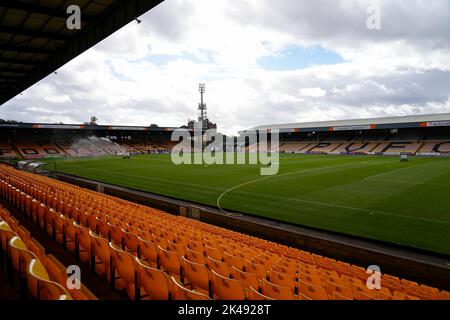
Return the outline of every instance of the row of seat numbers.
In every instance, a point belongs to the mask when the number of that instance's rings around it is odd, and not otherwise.
[[[268,315],[269,313],[270,305],[226,305],[226,304],[222,306],[222,315]]]

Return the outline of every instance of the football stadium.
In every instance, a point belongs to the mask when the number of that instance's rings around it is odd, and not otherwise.
[[[275,121],[260,122],[256,115],[255,126],[243,127],[235,134],[221,134],[220,117],[205,106],[216,99],[205,82],[189,84],[199,101],[187,101],[197,120],[168,127],[165,123],[139,125],[131,121],[98,124],[94,116],[89,123],[44,121],[33,117],[18,121],[4,120],[0,121],[0,300],[372,300],[450,300],[450,112],[436,112],[407,114],[392,112],[385,116],[357,117],[340,117],[336,120],[303,121],[279,124]],[[5,107],[43,79],[59,73],[58,69],[130,23],[141,24],[141,16],[159,4],[148,1],[92,0],[70,1],[84,13],[80,30],[66,30],[68,1],[20,1],[0,1],[0,101]],[[271,174],[261,173],[268,168],[277,169]],[[58,86],[64,90],[65,82],[57,81]]]

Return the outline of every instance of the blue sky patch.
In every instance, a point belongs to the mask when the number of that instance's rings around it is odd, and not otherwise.
[[[283,71],[303,69],[314,66],[321,65],[330,65],[344,62],[341,56],[335,52],[327,50],[320,46],[305,47],[297,46],[290,46],[275,55],[263,57],[258,60],[258,64],[263,68],[267,70]]]

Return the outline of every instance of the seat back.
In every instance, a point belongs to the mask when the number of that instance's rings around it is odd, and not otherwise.
[[[295,292],[296,286],[295,277],[294,275],[286,274],[271,270],[269,271],[268,272],[268,280],[272,283],[277,285],[286,287],[290,288],[293,292]]]
[[[204,290],[210,293],[210,277],[209,272],[206,265],[192,262],[183,257],[181,258],[182,264],[182,268],[183,272],[182,274],[185,281],[191,284],[195,288],[199,288]]]
[[[149,261],[155,265],[156,266],[158,262],[158,258],[157,245],[151,241],[147,241],[139,237],[139,241],[138,252],[139,252],[138,257],[144,260]]]
[[[201,264],[206,264],[206,259],[203,253],[204,252],[200,252],[194,251],[188,248],[185,249],[186,253],[186,257],[189,261]]]
[[[93,252],[106,267],[109,268],[110,264],[111,256],[109,248],[109,242],[105,239],[95,234],[91,231],[89,231],[89,234],[91,238],[92,248]]]
[[[39,300],[40,298],[40,281],[50,281],[49,277],[44,267],[39,260],[32,259],[28,265],[26,269],[27,286],[33,297]]]
[[[122,249],[133,252],[137,252],[138,245],[139,243],[137,233],[136,234],[134,233],[124,231],[124,236],[123,240],[124,244],[124,248]]]
[[[231,273],[230,274],[230,270],[227,264],[224,262],[216,260],[210,257],[207,257],[207,265],[209,269],[214,271],[224,277],[229,278]]]
[[[278,300],[292,300],[296,299],[292,290],[292,289],[287,287],[274,284],[270,282],[265,279],[262,279],[261,282],[262,293],[267,296]]]
[[[233,266],[231,269],[232,271],[233,278],[241,282],[244,287],[248,288],[252,287],[258,291],[260,286],[258,278],[256,274],[246,272],[239,270]]]
[[[190,290],[184,287],[172,276],[171,279],[172,283],[171,284],[171,296],[173,300],[210,300],[210,299],[207,295]]]
[[[151,267],[143,261],[136,256],[136,265],[138,277],[138,282],[140,287],[143,287],[147,295],[153,300],[168,300],[170,297],[170,280],[166,274],[162,271]]]
[[[239,281],[224,277],[214,271],[211,271],[212,277],[212,286],[213,290],[212,291],[215,298],[221,300],[245,300],[246,296],[245,289]]]
[[[175,275],[180,275],[180,263],[179,258],[176,252],[169,251],[162,248],[158,245],[157,249],[158,251],[158,255],[161,267],[169,272],[170,274]]]
[[[260,293],[260,292],[256,290],[252,287],[250,287],[249,290],[248,299],[251,300],[276,300],[272,298]]]
[[[299,281],[298,288],[299,292],[299,296],[300,295],[304,296],[312,300],[328,300],[328,296],[326,291],[322,287],[309,285],[310,284]]]

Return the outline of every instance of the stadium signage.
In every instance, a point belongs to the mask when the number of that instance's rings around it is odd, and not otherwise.
[[[276,175],[279,170],[279,134],[278,130],[270,130],[270,132],[252,130],[248,130],[237,138],[237,145],[244,150],[247,140],[249,146],[255,146],[255,152],[237,152],[236,158],[234,152],[230,152],[224,153],[223,150],[234,150],[235,142],[234,138],[225,137],[226,142],[224,146],[224,136],[215,129],[204,130],[201,120],[195,124],[193,135],[188,129],[178,129],[174,130],[171,137],[171,141],[180,142],[172,149],[171,156],[172,162],[176,165],[186,164],[191,165],[193,164],[206,166],[214,164],[239,165],[248,164],[261,165],[260,174],[264,176]],[[270,133],[270,141],[267,139]]]
[[[32,125],[32,128],[47,129],[81,129],[85,127],[82,125],[63,125],[41,124],[36,124]]]
[[[146,131],[149,129],[146,127],[124,127],[114,126],[110,126],[109,128],[108,126],[108,130],[119,130],[136,131]]]
[[[375,129],[376,127],[376,125],[357,125],[355,126],[349,126],[333,127],[329,128],[329,131],[343,131],[360,130],[366,130]]]
[[[434,122],[428,122],[426,123],[426,127],[435,127],[446,126],[450,126],[450,121],[438,121]]]

